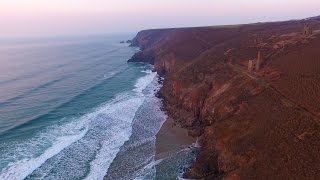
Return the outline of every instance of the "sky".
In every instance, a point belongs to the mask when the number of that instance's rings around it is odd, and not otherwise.
[[[320,15],[320,0],[0,0],[0,37],[33,36],[81,35],[82,34],[104,34],[118,32],[124,33],[129,32],[133,33],[143,29],[177,27],[206,26],[232,24],[240,24],[258,22],[298,19]]]

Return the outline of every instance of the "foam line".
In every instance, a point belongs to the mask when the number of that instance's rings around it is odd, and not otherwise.
[[[102,179],[106,175],[111,164],[125,142],[129,140],[132,132],[132,126],[130,125],[129,127],[120,131],[109,139],[110,140],[102,142],[102,147],[97,154],[94,160],[90,164],[90,172],[86,178],[87,180],[96,179]],[[131,99],[132,103],[128,102],[123,106],[120,105],[118,108],[113,108],[112,110],[113,116],[118,116],[119,119],[124,120],[131,124],[134,118],[135,114],[138,109],[142,104],[145,98],[142,92],[154,79],[156,77],[156,73],[152,73],[150,70],[147,75],[138,79],[135,85],[135,90],[134,88],[135,96],[134,94],[135,99]],[[128,108],[131,107],[135,111],[128,114],[123,108]],[[137,101],[139,103],[133,103]]]

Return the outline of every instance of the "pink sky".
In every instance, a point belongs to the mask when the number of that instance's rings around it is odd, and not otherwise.
[[[303,18],[318,15],[320,15],[320,0],[268,0],[264,1],[260,0],[0,0],[0,37],[17,36],[43,36],[47,35],[82,34],[88,34],[118,32],[135,32],[142,29],[168,27],[195,26],[201,26],[225,24],[237,24],[264,21],[273,21]]]

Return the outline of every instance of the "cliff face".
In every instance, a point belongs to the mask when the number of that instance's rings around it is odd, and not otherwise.
[[[316,49],[320,48],[320,36],[317,31],[306,37],[301,34],[304,24],[308,23],[318,30],[319,18],[312,18],[305,21],[294,21],[246,25],[158,30],[148,30],[140,32],[133,40],[132,45],[141,47],[141,51],[132,57],[128,62],[147,62],[155,65],[155,70],[161,75],[166,77],[161,93],[169,115],[184,127],[190,129],[190,134],[200,137],[201,150],[196,162],[187,176],[193,178],[216,179],[312,179],[320,176],[320,125],[320,77],[319,73],[320,63],[320,52]],[[255,58],[259,50],[263,60],[260,71],[251,73],[247,71],[248,60]]]

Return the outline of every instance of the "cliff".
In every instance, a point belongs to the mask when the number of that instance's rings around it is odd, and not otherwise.
[[[168,114],[184,127],[190,130],[190,135],[200,137],[201,150],[190,172],[185,175],[190,178],[203,179],[315,179],[320,176],[320,114],[320,50],[319,17],[302,20],[242,25],[193,28],[150,30],[141,31],[132,41],[132,46],[139,46],[142,50],[131,58],[128,62],[147,62],[155,65],[155,70],[161,75],[166,77],[160,93],[164,100]],[[248,72],[248,61],[255,58],[260,50],[262,57],[261,67],[258,71]],[[305,24],[312,26],[314,30],[312,34],[307,36],[303,35],[302,31]]]

